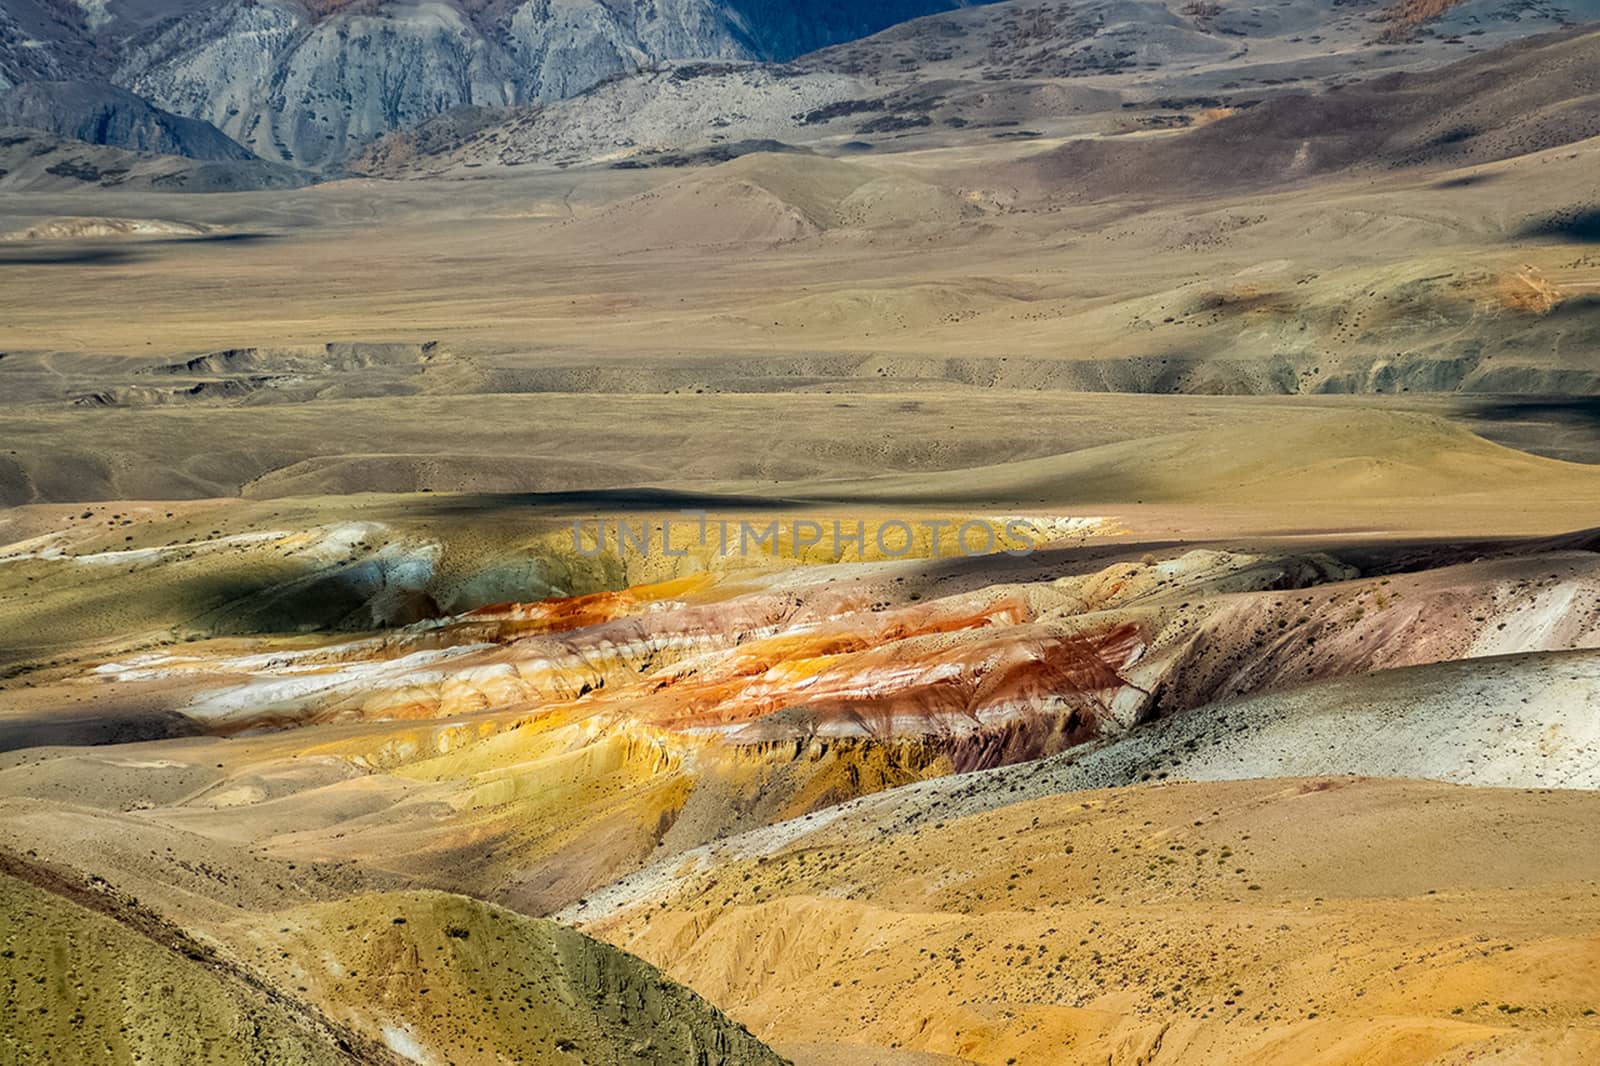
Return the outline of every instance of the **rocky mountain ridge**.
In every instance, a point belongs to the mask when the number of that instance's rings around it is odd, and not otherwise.
[[[1274,4],[1199,5],[1181,0],[1085,0],[1069,3],[1009,0],[925,16],[785,63],[672,62],[608,80],[568,100],[535,100],[512,108],[458,110],[385,134],[349,161],[351,171],[382,177],[417,177],[484,168],[591,164],[656,165],[696,150],[764,140],[814,148],[836,155],[1012,140],[1025,142],[1171,132],[1200,125],[1281,95],[1327,91],[1385,74],[1435,69],[1522,38],[1600,17],[1594,0],[1535,7],[1485,0],[1442,8],[1424,18],[1415,12],[1400,34],[1397,11],[1382,0],[1361,0],[1332,6],[1300,0]]]
[[[208,122],[264,158],[311,168],[333,167],[356,147],[382,133],[468,106],[502,107],[571,97],[605,80],[673,59],[780,60],[868,34],[905,19],[966,5],[964,0],[897,0],[854,7],[813,0],[637,0],[628,2],[527,0],[513,4],[417,0],[308,5],[292,0],[226,0],[152,7],[146,0],[115,1],[60,8],[44,0],[5,0],[0,5],[0,89],[30,80],[101,77],[141,95],[160,108]]]

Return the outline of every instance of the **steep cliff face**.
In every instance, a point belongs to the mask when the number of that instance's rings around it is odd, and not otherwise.
[[[289,112],[282,88],[281,64],[308,32],[308,17],[291,6],[230,1],[184,19],[161,24],[129,41],[114,78],[172,111],[203,118],[265,157],[300,160],[273,127],[293,122],[303,114],[304,107]],[[285,110],[276,120],[267,117],[277,105]],[[311,159],[328,152],[311,152]]]

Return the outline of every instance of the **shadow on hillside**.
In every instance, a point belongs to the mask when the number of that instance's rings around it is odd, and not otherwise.
[[[18,266],[33,265],[56,266],[111,265],[144,259],[158,254],[171,246],[252,244],[273,239],[273,235],[265,233],[226,233],[156,238],[134,238],[125,243],[83,243],[67,240],[18,242],[10,247],[0,244],[0,266]]]
[[[0,718],[0,753],[30,748],[60,746],[93,746],[141,742],[200,735],[204,732],[195,721],[176,712],[166,711],[122,711],[55,709],[40,714]]]
[[[1600,209],[1563,211],[1525,227],[1521,232],[1520,236],[1555,238],[1578,243],[1600,243]]]
[[[1534,421],[1559,423],[1569,428],[1600,428],[1600,396],[1558,396],[1554,397],[1518,397],[1500,398],[1468,409],[1467,413],[1471,418],[1522,422]]]

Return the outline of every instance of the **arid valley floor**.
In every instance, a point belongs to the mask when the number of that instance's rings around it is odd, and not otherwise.
[[[316,180],[284,159],[213,162],[85,144],[18,123],[0,135],[0,1063],[760,1064],[827,1066],[1600,1063],[1600,36],[1586,7],[1489,4],[1042,4],[1011,1],[913,21],[779,65],[647,69],[559,103],[448,116],[376,139]],[[1141,62],[1088,63],[1115,39]]]

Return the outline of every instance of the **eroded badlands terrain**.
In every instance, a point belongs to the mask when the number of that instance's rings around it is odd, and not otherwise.
[[[1279,536],[1204,545],[1151,541],[1104,519],[1072,545],[1044,545],[1027,556],[862,561],[702,571],[618,592],[480,608],[367,636],[219,636],[29,673],[9,691],[1,788],[5,860],[24,881],[66,881],[95,901],[199,938],[200,974],[294,986],[285,1009],[346,1036],[441,1061],[490,1061],[556,1029],[457,1030],[458,1009],[416,1013],[421,994],[517,1004],[536,960],[581,950],[516,916],[554,914],[646,958],[799,1057],[903,1046],[980,1062],[1170,1044],[1183,1055],[1339,1059],[1348,1050],[1419,1063],[1454,1047],[1585,1049],[1593,946],[1572,936],[1600,910],[1587,792],[1600,786],[1594,683],[1600,636],[1600,541],[1588,534],[1506,540]],[[1533,968],[1491,982],[1490,953],[1515,949]],[[1332,975],[1313,979],[1295,929],[1329,955]],[[440,978],[418,977],[428,953],[448,952]],[[1399,938],[1394,924],[1413,909],[1430,924]],[[73,747],[117,726],[129,743]],[[1385,959],[1419,968],[1414,992]],[[796,987],[825,1005],[793,1014]],[[552,1025],[535,996],[515,1008]]]
[[[869,1066],[1587,1063],[1600,1059],[1600,260],[1595,175],[1600,42],[1584,5],[1012,3],[947,8],[897,26],[740,24],[762,5],[573,6],[605,48],[549,52],[544,81],[461,83],[470,111],[346,102],[297,117],[245,84],[182,93],[261,18],[284,23],[273,60],[305,95],[392,68],[460,19],[468,42],[539,7],[221,6],[183,25],[111,4],[105,22],[24,20],[38,47],[0,50],[0,73],[136,76],[163,108],[79,85],[72,101],[121,101],[92,145],[74,112],[0,139],[0,1062],[617,1063]],[[221,158],[149,154],[110,135],[203,139]],[[196,132],[200,110],[272,163]],[[8,104],[20,115],[60,95],[34,87]],[[379,41],[344,65],[329,40]],[[643,63],[686,56],[711,40],[718,63]]]

